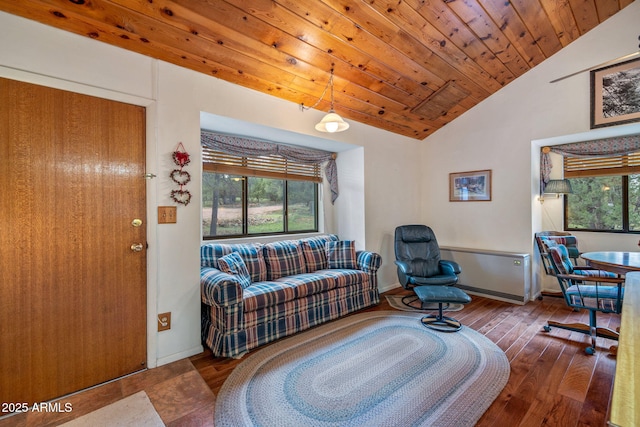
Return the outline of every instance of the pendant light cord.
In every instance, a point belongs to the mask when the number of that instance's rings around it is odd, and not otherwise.
[[[325,88],[324,89],[322,94],[316,103],[311,106],[307,107],[302,102],[300,105],[301,110],[303,111],[315,108],[323,99],[325,95],[328,88],[331,87],[331,103],[330,110],[333,111],[334,102],[333,85],[333,75],[334,69],[332,68],[330,72],[331,73],[330,78]]]

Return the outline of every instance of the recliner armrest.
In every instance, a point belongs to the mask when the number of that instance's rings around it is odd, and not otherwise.
[[[395,263],[398,267],[401,272],[405,274],[412,274],[411,264],[403,261],[396,260]]]
[[[451,274],[457,274],[456,275],[461,273],[461,268],[459,264],[457,262],[448,260],[441,260],[440,259],[439,264],[443,272]]]

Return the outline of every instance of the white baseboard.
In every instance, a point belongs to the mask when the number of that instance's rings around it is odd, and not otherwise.
[[[395,282],[384,286],[379,286],[379,291],[381,294],[390,290],[398,288],[402,288],[399,282]]]
[[[200,345],[187,350],[157,359],[157,366],[165,365],[179,360],[184,359],[197,354],[201,353],[205,350],[202,345]]]

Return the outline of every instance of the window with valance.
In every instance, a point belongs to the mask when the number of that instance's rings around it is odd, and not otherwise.
[[[564,215],[565,230],[601,231],[614,232],[640,232],[640,135],[627,136],[546,147],[542,148],[541,169],[541,188],[549,181],[551,166],[550,152],[562,154],[564,178],[570,181],[573,193],[565,196]]]
[[[321,166],[323,165],[333,203],[338,196],[337,170],[335,162],[336,154],[330,152],[202,131],[201,136],[203,180],[203,238],[237,237],[267,234],[280,234],[318,231],[318,184],[322,182]]]

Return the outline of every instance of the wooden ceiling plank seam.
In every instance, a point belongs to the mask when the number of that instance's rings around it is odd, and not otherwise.
[[[210,49],[210,43],[185,30],[175,27],[164,27],[158,31],[155,26],[156,21],[137,12],[124,13],[123,8],[115,3],[103,0],[92,0],[92,3],[78,4],[72,3],[65,12],[66,15],[74,15],[78,20],[86,19],[90,25],[104,29],[104,24],[110,25],[113,30],[119,29],[124,33],[119,37],[125,39],[153,40],[165,46],[171,46],[174,50],[188,53],[211,61],[221,63],[224,59],[226,65],[236,67],[241,73],[253,70],[252,75],[258,75],[257,70],[272,76],[269,80],[278,85],[286,86],[294,79],[295,75],[274,66],[268,62],[258,60],[241,52],[234,51],[223,45],[218,45],[216,49]],[[157,53],[153,56],[162,60],[162,53]],[[101,10],[103,15],[96,16]],[[124,25],[118,24],[119,19]],[[134,51],[136,46],[129,49]],[[105,31],[109,31],[108,27]]]
[[[477,98],[484,98],[488,93],[485,89],[478,85],[472,80],[467,80],[467,88],[474,92]],[[304,16],[299,17],[302,19],[310,19],[311,24],[317,27],[322,26],[322,22],[323,23],[328,21],[326,19],[322,20],[320,19],[310,18],[310,13],[306,11],[301,10],[299,13]],[[460,80],[467,78],[458,72],[448,64],[441,62],[446,66],[447,70],[445,76],[458,75]],[[424,97],[416,99],[415,104],[421,101]],[[439,60],[438,56],[433,56],[434,58]],[[370,54],[374,54],[379,53],[376,51]],[[343,41],[338,38],[339,43]],[[444,79],[441,83],[444,84]],[[298,3],[293,3],[294,5]],[[397,66],[394,68],[397,69]]]
[[[478,38],[465,22],[461,20],[455,12],[450,8],[448,3],[433,2],[428,4],[417,0],[405,0],[407,5],[411,7],[450,42],[463,52],[497,81],[503,86],[515,79],[515,76],[503,62],[497,56],[492,49],[489,49],[482,39]]]
[[[301,65],[309,68],[314,66],[300,61],[293,65],[289,64],[284,56],[290,57],[284,53],[280,53],[283,57],[271,57],[257,53],[251,56],[255,59],[264,63],[274,62],[283,66],[295,75],[289,83],[290,87],[308,95],[318,98],[326,86],[326,82],[319,81],[316,83],[313,77],[308,73],[299,73],[298,69]],[[363,99],[367,99],[372,98],[371,103],[377,111],[385,110],[401,112],[406,109],[406,105],[399,102],[383,96],[374,91],[367,90],[367,93],[363,93],[366,89],[360,90],[352,95]],[[229,37],[211,35],[210,40],[217,44],[231,49],[237,51],[239,55],[243,55],[238,45],[230,47],[228,45],[234,45],[239,40],[246,39],[241,36],[237,39]],[[183,31],[189,31],[188,28],[180,18],[187,9],[178,9],[174,7],[171,14],[170,20],[175,19],[181,24],[179,28]],[[206,25],[201,23],[193,26],[198,34],[193,37],[202,37],[207,39],[207,32]],[[267,47],[265,44],[258,42],[253,43],[253,38],[247,42],[248,47],[259,43],[258,49]],[[316,88],[311,93],[309,84],[299,84],[299,78],[305,79]],[[216,42],[220,39],[231,40],[229,43],[225,42]],[[198,18],[187,18],[193,22]],[[326,75],[327,81],[330,75],[327,71]],[[335,79],[337,87],[339,84],[339,80]],[[275,49],[270,48],[270,50],[275,52]],[[280,84],[278,81],[273,83]],[[358,88],[362,89],[359,85]]]
[[[452,43],[443,42],[444,36],[428,23],[413,9],[401,1],[395,5],[397,7],[388,7],[379,2],[371,1],[370,5],[375,8],[378,12],[387,17],[418,41],[426,46],[435,53],[434,57],[440,58],[453,69],[465,76],[469,80],[487,88],[492,92],[499,90],[502,86],[486,72],[473,61],[468,61],[469,58]],[[424,25],[419,28],[414,25],[410,25],[409,22],[422,22]],[[406,20],[402,18],[411,16],[411,20]]]
[[[531,67],[527,61],[515,48],[509,40],[505,37],[495,23],[477,3],[468,1],[463,2],[457,1],[447,3],[447,5],[474,34],[478,38],[483,41],[516,77],[521,75],[528,71]]]
[[[331,18],[323,18],[301,8],[302,3],[294,0],[276,0],[275,3],[297,15],[301,19],[305,20],[319,30],[324,32],[341,43],[345,43],[372,58],[377,57],[396,72],[417,83],[427,87],[432,91],[440,87],[429,82],[435,78],[441,79],[422,64],[417,62],[400,51],[395,46],[386,44],[366,30],[364,26],[355,23],[339,12],[319,2],[314,4],[314,10],[321,14],[329,14]],[[335,33],[326,31],[326,22],[332,22],[331,28]],[[381,59],[378,52],[385,51],[385,56]],[[389,50],[389,45],[395,48]]]
[[[337,14],[343,14],[347,26],[365,30],[372,36],[381,40],[394,47],[402,54],[410,58],[421,58],[417,61],[417,66],[427,70],[431,76],[424,79],[421,83],[428,86],[431,90],[436,90],[446,83],[446,77],[450,72],[450,65],[445,63],[446,70],[441,69],[436,70],[433,64],[434,52],[404,32],[402,28],[366,4],[360,4],[346,0],[321,0]],[[322,22],[321,18],[315,20]]]
[[[409,33],[396,26],[395,22],[390,24],[399,29],[392,39],[388,43],[406,55],[413,58],[419,58],[422,65],[438,75],[438,81],[433,81],[437,85],[436,89],[441,87],[449,80],[453,78],[457,79],[460,84],[464,85],[476,99],[484,99],[489,93],[485,88],[477,84],[473,81],[436,55],[433,51],[419,41]],[[381,19],[375,22],[391,22],[387,17],[380,15],[378,11],[372,9],[375,14],[379,15]],[[425,97],[418,99],[418,103],[425,99]],[[354,25],[360,25],[357,21]]]
[[[410,97],[415,97],[416,93],[424,92],[428,95],[434,91],[420,85],[420,83],[410,79],[393,80],[397,75],[394,68],[380,62],[378,57],[372,57],[361,52],[351,46],[323,33],[324,38],[330,41],[325,45],[330,46],[337,42],[341,44],[339,49],[335,48],[317,49],[324,54],[329,56],[333,61],[339,62],[343,62],[348,66],[361,70],[364,74],[369,74],[373,72],[372,77],[378,82],[382,82],[398,90],[402,90]],[[285,29],[285,33],[306,43],[305,39],[300,30],[301,25],[293,26],[287,22],[287,29],[291,28],[290,32]],[[236,1],[238,7],[247,5],[244,2],[236,0],[227,0],[232,3]],[[336,64],[336,75],[339,74],[340,67]],[[272,24],[273,19],[270,21],[264,21],[268,26]],[[398,99],[388,94],[386,96],[392,99]],[[264,14],[269,19],[268,15]]]
[[[187,27],[181,22],[175,22],[171,19],[177,19],[175,20],[180,21],[179,17],[189,12],[188,11],[192,13],[186,18],[187,22],[190,19],[198,19],[196,18],[191,18],[191,16],[201,16],[197,12],[193,12],[189,9],[183,6],[179,5],[175,2],[156,0],[157,6],[159,8],[170,11],[170,17],[165,17],[166,13],[154,13],[169,24],[180,25],[183,30]],[[395,108],[392,106],[387,106],[386,103],[389,102],[394,102],[398,105],[405,105],[400,102],[408,96],[413,96],[403,91],[403,95],[392,93],[388,89],[387,91],[373,90],[366,87],[363,87],[365,91],[368,90],[367,94],[359,95],[365,97],[381,98],[377,101],[383,104],[387,108]],[[294,58],[289,54],[273,48],[273,46],[257,41],[255,43],[260,43],[263,47],[268,48],[268,50],[278,51],[282,55],[284,59],[279,61],[276,57],[272,60],[279,64],[285,64],[288,62],[287,59],[293,59],[294,62],[298,62],[296,58]],[[325,85],[318,85],[319,88],[316,94],[315,93],[316,97],[320,96]],[[313,64],[309,64],[304,62],[305,61],[300,61],[303,66],[307,66],[317,68]],[[198,32],[198,36],[206,37],[206,31],[201,31],[195,31]],[[268,57],[266,58],[261,58],[257,57],[264,62],[271,62]],[[397,87],[388,86],[394,91],[398,91],[401,89]],[[307,77],[310,81],[314,80],[313,76],[307,75]],[[207,27],[207,26],[204,22],[200,22],[202,26]],[[290,65],[293,67],[302,65],[299,63],[294,65]],[[295,68],[293,69],[289,67],[295,74]],[[309,46],[308,47],[315,50],[316,48]],[[213,42],[218,42],[214,37]],[[325,73],[325,69],[321,69],[322,72]],[[230,43],[222,43],[227,44],[227,48]],[[207,18],[201,17],[204,19],[209,19],[207,16]],[[330,69],[327,65],[326,69]],[[382,91],[382,95],[378,93]],[[233,36],[228,38],[233,39]],[[302,74],[296,73],[300,76]],[[200,1],[198,4],[202,4]],[[218,3],[224,3],[223,1]],[[371,81],[374,82],[373,78]],[[231,7],[235,6],[229,5]],[[239,48],[234,48],[237,50]],[[380,81],[378,79],[376,82]]]
[[[568,0],[540,0],[541,4],[563,47],[568,45],[577,39],[580,35],[571,7]]]
[[[577,25],[581,35],[585,34],[593,28],[598,25],[599,22],[596,8],[594,0],[569,0]]]
[[[614,15],[620,10],[619,5],[617,1],[605,0],[595,0],[595,4],[599,22],[602,22]]]
[[[520,17],[525,26],[528,28],[534,39],[544,53],[547,58],[551,56],[563,48],[553,26],[550,23],[544,9],[540,5],[539,1],[527,0],[510,0],[510,2]]]
[[[510,41],[532,67],[541,63],[546,59],[545,55],[528,30],[511,4],[502,0],[472,0],[478,2]]]
[[[367,93],[367,97],[373,98],[371,105],[364,105],[348,97],[348,95],[340,95],[343,91],[339,90],[337,100],[341,104],[345,105],[354,104],[359,104],[359,108],[365,113],[369,111],[371,115],[380,114],[380,112],[395,111],[401,113],[407,108],[402,104],[398,103],[394,104],[390,104],[388,99],[384,99],[374,92]],[[307,94],[316,101],[326,86],[326,82],[317,83],[312,80],[306,80],[307,84],[297,85],[298,80],[295,75],[291,79],[284,81],[279,81],[272,77],[270,80],[275,86],[287,86],[291,89],[296,90],[302,94]],[[257,69],[262,69],[266,65],[259,65],[259,67],[248,67],[247,63],[243,61],[242,63],[232,65],[239,69],[245,69],[254,75],[258,74]],[[267,64],[268,68],[273,66],[268,64],[269,58],[258,58],[253,57],[260,64]],[[228,55],[235,60],[247,56],[251,58],[252,56],[238,52],[237,55]],[[278,75],[279,71],[276,69],[272,75]],[[214,58],[216,62],[221,62],[218,58]],[[187,31],[182,28],[177,31]],[[327,104],[325,111],[330,108]],[[373,104],[376,100],[379,105]],[[298,75],[303,79],[304,75]],[[338,86],[340,81],[336,79]],[[301,83],[306,83],[302,79]],[[223,44],[217,47],[221,48]],[[227,57],[226,53],[223,57]]]

